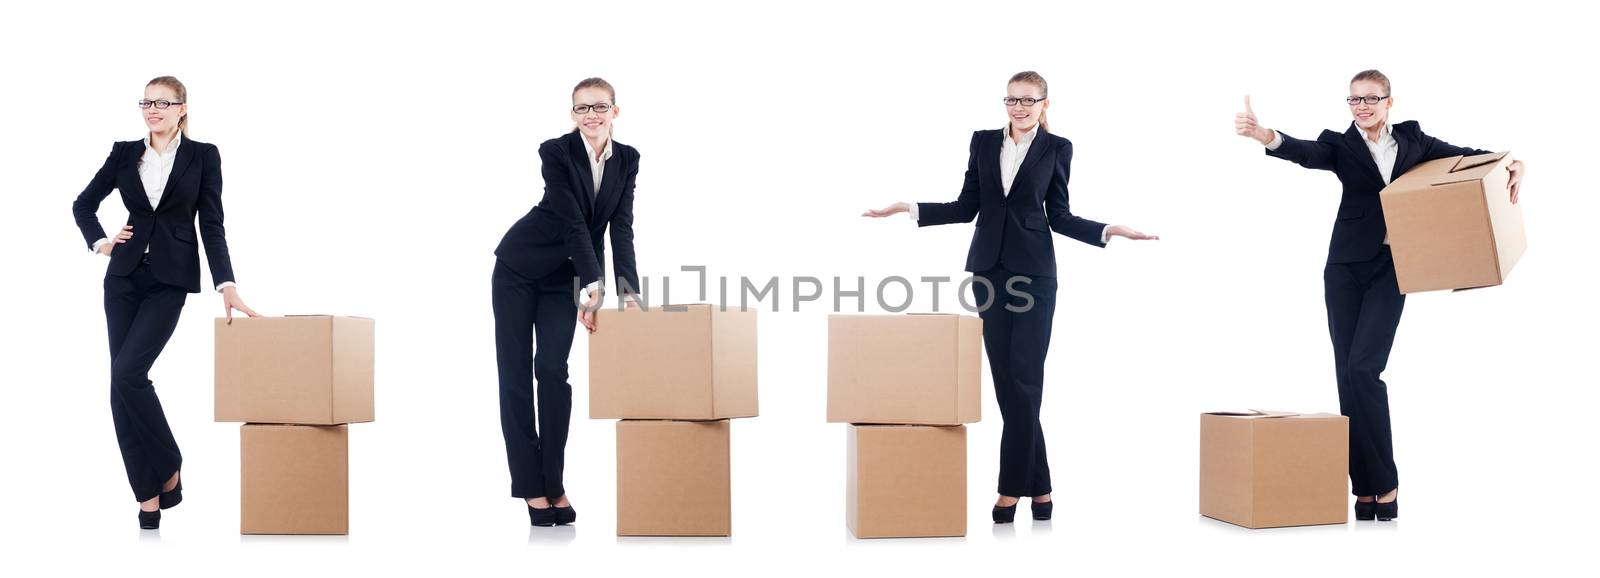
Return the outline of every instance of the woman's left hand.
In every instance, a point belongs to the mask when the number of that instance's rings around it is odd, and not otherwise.
[[[237,309],[252,318],[261,316],[246,305],[239,296],[236,287],[230,286],[222,290],[226,318],[230,323],[233,318],[232,312]]]
[[[1512,204],[1517,204],[1519,199],[1518,195],[1519,191],[1520,183],[1526,172],[1522,161],[1516,160],[1507,167],[1510,173],[1509,187],[1510,191],[1510,200]]]
[[[1111,237],[1115,237],[1119,236],[1133,240],[1159,240],[1158,236],[1143,233],[1125,226],[1117,225],[1113,225],[1108,229],[1107,234],[1108,239]]]

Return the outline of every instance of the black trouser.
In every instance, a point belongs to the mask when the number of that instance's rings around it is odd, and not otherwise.
[[[115,431],[130,485],[137,501],[143,501],[156,497],[167,480],[181,468],[182,456],[168,424],[148,372],[175,330],[187,293],[186,289],[155,281],[146,257],[128,276],[107,275],[104,281],[104,300],[111,357],[111,384],[110,399]]]
[[[1358,496],[1380,495],[1398,487],[1398,474],[1394,459],[1386,385],[1380,378],[1388,359],[1406,298],[1399,292],[1389,247],[1385,245],[1375,259],[1358,263],[1329,263],[1325,269],[1325,295],[1330,333],[1333,345],[1341,413],[1349,418],[1350,433],[1349,470],[1353,493]]]
[[[555,271],[538,279],[525,278],[497,260],[492,279],[492,299],[495,323],[501,422],[512,481],[512,496],[522,498],[545,497],[553,501],[565,494],[563,479],[564,455],[571,413],[571,387],[568,381],[568,357],[574,337],[578,308],[575,298],[575,269],[569,260]],[[534,381],[537,381],[537,400],[535,404]]]
[[[991,288],[980,282],[972,283],[976,304],[981,307],[994,296],[988,308],[979,312],[983,323],[984,342],[992,374],[996,397],[1003,418],[998,491],[1003,496],[1042,496],[1052,492],[1044,435],[1040,422],[1045,360],[1051,336],[1057,281],[1054,277],[1018,276],[999,268],[975,275],[989,281]],[[1033,303],[1027,311],[1015,312],[1004,307],[1009,303],[1015,308],[1027,306],[1027,298],[1012,296],[1011,292],[1031,294]],[[1013,276],[1027,279],[1014,284],[1009,292],[1006,284]]]

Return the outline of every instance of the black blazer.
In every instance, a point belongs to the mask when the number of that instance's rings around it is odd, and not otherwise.
[[[1353,122],[1343,134],[1326,130],[1314,141],[1299,140],[1282,133],[1283,141],[1278,149],[1265,151],[1267,155],[1293,161],[1307,168],[1333,171],[1342,183],[1343,191],[1329,247],[1328,263],[1366,262],[1377,256],[1387,234],[1379,193],[1386,186],[1360,129]],[[1426,161],[1462,155],[1486,154],[1490,151],[1456,146],[1424,134],[1415,120],[1392,125],[1391,133],[1398,146],[1395,164],[1390,177],[1395,180],[1412,168]]]
[[[569,259],[575,264],[582,286],[600,280],[604,271],[604,252],[602,241],[609,224],[615,257],[616,280],[633,292],[641,291],[635,261],[632,207],[640,153],[632,147],[612,141],[609,146],[616,147],[605,165],[599,192],[594,195],[593,179],[581,133],[574,132],[542,143],[539,150],[544,188],[543,199],[508,230],[495,250],[498,259],[517,273],[530,278],[543,277]]]
[[[976,273],[989,270],[1002,263],[1007,271],[1021,274],[1053,277],[1057,275],[1051,230],[1090,245],[1105,247],[1101,240],[1104,224],[1073,215],[1069,210],[1068,191],[1072,145],[1068,139],[1048,133],[1041,128],[1018,170],[1009,194],[1002,194],[999,157],[1007,129],[975,131],[972,139],[963,187],[956,201],[947,203],[918,203],[918,226],[928,226],[977,220],[965,270]]]
[[[148,245],[151,270],[158,281],[183,288],[192,293],[200,292],[198,248],[196,241],[195,224],[198,216],[200,239],[204,244],[213,285],[235,281],[225,237],[221,197],[222,183],[219,152],[216,146],[182,137],[169,178],[157,207],[151,207],[138,172],[138,163],[146,148],[143,140],[115,143],[105,163],[73,203],[74,217],[90,249],[98,239],[108,238],[96,214],[101,203],[113,189],[118,190],[128,211],[127,224],[133,226],[133,236],[126,243],[113,245],[107,275],[127,276],[137,267]]]

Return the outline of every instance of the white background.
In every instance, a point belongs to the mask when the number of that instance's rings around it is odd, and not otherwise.
[[[982,6],[808,2],[779,7],[642,3],[351,5],[291,1],[254,5],[173,2],[105,3],[24,2],[9,6],[0,30],[8,133],[0,142],[4,168],[4,403],[0,405],[0,532],[8,573],[102,568],[151,575],[347,573],[361,569],[540,573],[558,568],[724,573],[778,569],[968,571],[1030,567],[1051,573],[1353,571],[1382,568],[1593,571],[1595,350],[1593,146],[1596,126],[1593,17],[1538,3],[1005,3]],[[1077,214],[1161,234],[1159,243],[1114,242],[1106,251],[1059,238],[1060,293],[1044,409],[1058,500],[1054,524],[990,525],[1000,420],[987,388],[983,421],[970,427],[968,537],[948,540],[854,542],[843,525],[844,426],[824,423],[827,301],[760,314],[761,416],[733,424],[734,537],[723,541],[615,538],[613,422],[586,420],[587,339],[572,350],[575,405],[567,474],[580,522],[566,529],[531,529],[509,486],[499,429],[488,282],[499,235],[541,195],[536,146],[567,131],[570,87],[584,76],[602,75],[618,88],[617,139],[643,152],[635,209],[640,272],[656,280],[676,273],[675,301],[693,300],[682,264],[737,278],[961,275],[971,226],[916,230],[905,219],[867,220],[859,212],[898,201],[954,199],[972,130],[1002,127],[1004,79],[1030,68],[1051,80],[1053,130],[1075,142],[1071,206]],[[192,295],[177,332],[152,373],[185,456],[186,505],[166,513],[160,533],[139,533],[109,416],[101,289],[105,259],[87,253],[67,209],[116,141],[143,137],[136,102],[147,79],[171,73],[189,84],[193,136],[222,148],[229,242],[243,298],[264,314],[331,313],[378,319],[378,421],[351,427],[351,534],[347,537],[239,537],[237,425],[211,422],[212,318],[222,311],[216,293]],[[1230,125],[1248,93],[1263,124],[1303,138],[1347,126],[1346,79],[1374,66],[1394,79],[1394,120],[1419,119],[1427,132],[1456,144],[1512,152],[1529,166],[1522,204],[1531,247],[1504,287],[1410,297],[1388,372],[1405,516],[1398,522],[1250,532],[1196,516],[1197,413],[1248,408],[1338,411],[1320,279],[1340,184],[1334,177],[1266,157]],[[115,195],[99,213],[109,227],[125,215]]]

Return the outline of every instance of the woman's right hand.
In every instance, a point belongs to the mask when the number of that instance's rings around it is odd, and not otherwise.
[[[597,313],[601,306],[601,293],[597,291],[589,294],[588,299],[579,307],[578,316],[579,321],[586,329],[591,334],[595,332],[597,328]]]
[[[904,202],[899,202],[880,210],[868,210],[861,215],[864,217],[870,217],[879,218],[888,217],[898,213],[909,212],[910,208],[909,204]]]
[[[1236,114],[1236,133],[1253,139],[1265,146],[1269,145],[1275,137],[1275,131],[1260,126],[1251,107],[1250,96],[1245,96],[1245,111]]]
[[[110,256],[115,245],[124,243],[133,236],[132,229],[132,225],[126,225],[111,241],[100,246],[98,252],[103,255]]]

